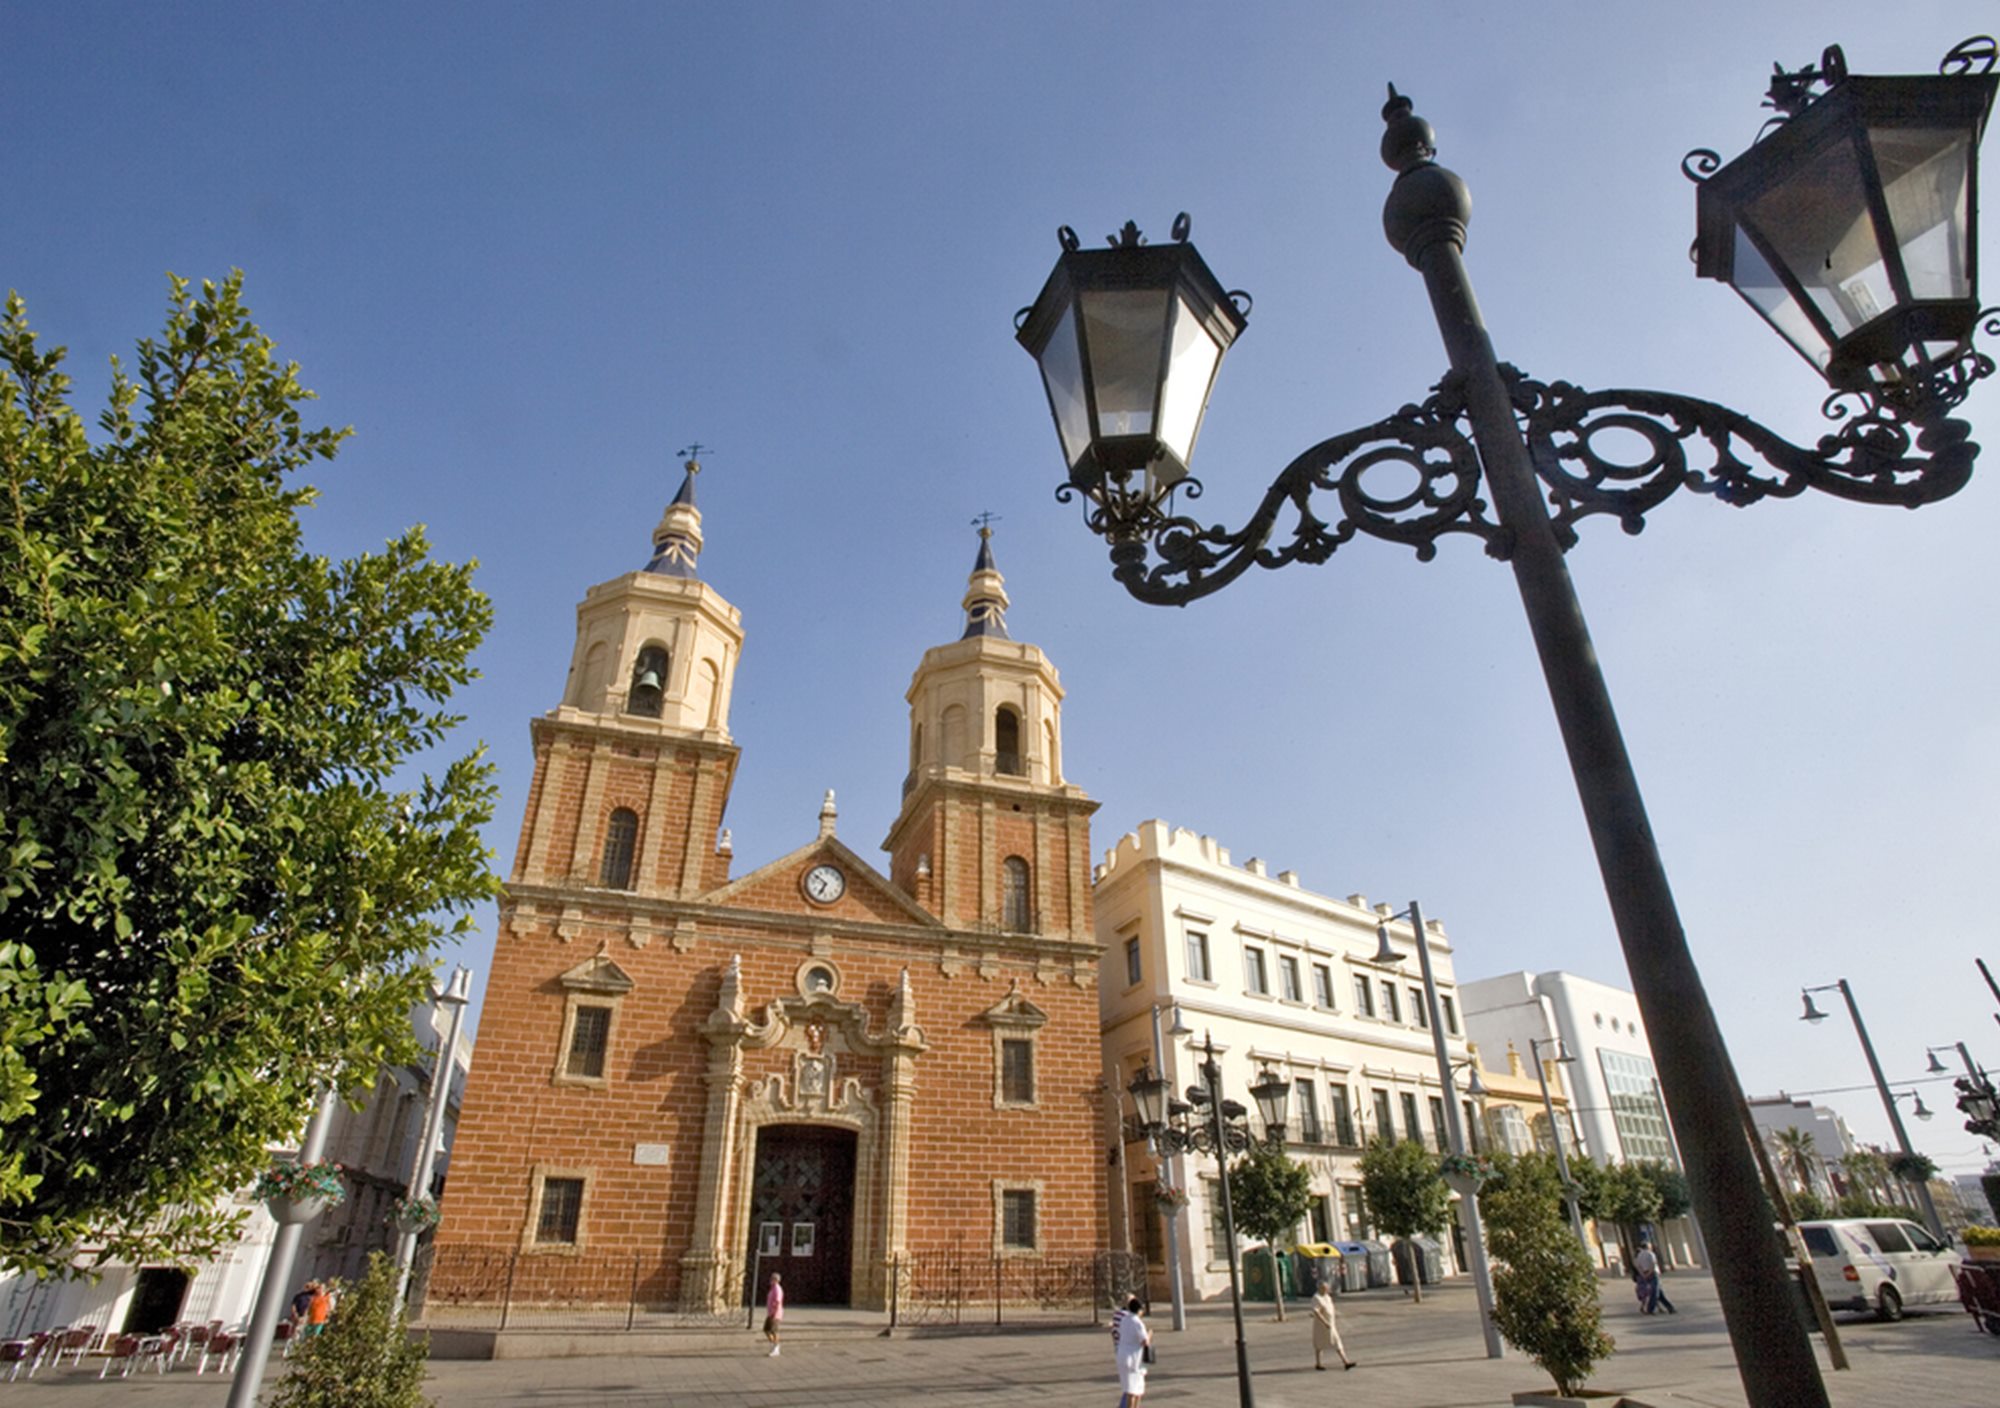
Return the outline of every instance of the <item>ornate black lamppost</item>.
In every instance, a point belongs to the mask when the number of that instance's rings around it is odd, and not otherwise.
[[[1142,1133],[1165,1153],[1213,1153],[1217,1159],[1236,1340],[1240,1408],[1255,1408],[1245,1336],[1235,1230],[1229,1187],[1229,1155],[1249,1149],[1251,1142],[1245,1107],[1221,1095],[1221,1074],[1211,1035],[1205,1038],[1202,1085],[1188,1087],[1186,1103],[1171,1099],[1171,1082],[1142,1068],[1129,1087]],[[1250,1091],[1265,1125],[1267,1141],[1282,1149],[1288,1110],[1290,1084],[1266,1067]]]
[[[1954,1085],[1958,1093],[1956,1104],[1966,1117],[1965,1130],[1988,1139],[2000,1139],[2000,1096],[1986,1072],[1975,1063],[1964,1042],[1953,1044],[1965,1067],[1966,1075],[1955,1080]],[[1947,1068],[1937,1058],[1936,1051],[1952,1048],[1934,1047],[1927,1049],[1928,1069],[1932,1074],[1944,1074]]]
[[[1246,325],[1248,297],[1225,292],[1175,221],[1174,244],[1148,247],[1130,223],[1107,250],[1084,251],[1065,226],[1062,256],[1036,303],[1017,318],[1018,337],[1039,362],[1069,473],[1058,498],[1085,497],[1088,525],[1109,540],[1115,578],[1144,602],[1180,605],[1219,589],[1252,567],[1323,561],[1359,533],[1407,545],[1428,560],[1445,534],[1468,534],[1512,566],[1547,681],[1689,1176],[1696,1219],[1712,1232],[1711,1263],[1749,1401],[1756,1408],[1827,1403],[1738,1115],[1741,1091],[1686,941],[1563,555],[1583,518],[1609,513],[1629,532],[1681,486],[1738,506],[1815,488],[1859,501],[1914,506],[1944,498],[1965,484],[1977,450],[1950,411],[1994,365],[1969,339],[1982,318],[1975,282],[1975,152],[1995,91],[1992,39],[1959,45],[1935,77],[1850,77],[1838,49],[1771,84],[1778,128],[1731,164],[1700,150],[1682,165],[1698,189],[1697,274],[1729,282],[1828,378],[1834,432],[1805,449],[1720,404],[1658,391],[1593,391],[1532,380],[1496,360],[1462,260],[1470,202],[1464,182],[1434,162],[1434,133],[1391,88],[1381,154],[1397,176],[1383,214],[1388,241],[1423,275],[1452,368],[1431,397],[1378,423],[1321,441],[1284,469],[1244,528],[1209,526],[1177,509],[1176,493],[1200,494],[1187,466],[1221,356]],[[1591,442],[1606,431],[1649,447],[1642,464],[1607,458]],[[1404,479],[1386,490],[1369,473],[1386,462]]]

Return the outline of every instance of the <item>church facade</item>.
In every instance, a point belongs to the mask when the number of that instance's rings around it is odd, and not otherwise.
[[[643,568],[591,588],[578,608],[576,646],[559,706],[531,722],[536,761],[456,1140],[430,1284],[432,1303],[497,1298],[495,1267],[504,1261],[515,1300],[589,1297],[593,1275],[607,1281],[603,1298],[682,1308],[733,1305],[778,1270],[794,1303],[884,1306],[897,1260],[940,1252],[1033,1260],[1106,1248],[1105,1127],[1089,865],[1091,800],[1061,774],[1060,680],[1039,648],[1009,638],[1006,593],[984,530],[964,601],[964,634],[925,653],[909,686],[910,762],[883,872],[840,838],[832,793],[797,849],[738,874],[723,821],[740,755],[729,731],[729,698],[745,635],[739,612],[698,574],[702,538],[692,462]]]

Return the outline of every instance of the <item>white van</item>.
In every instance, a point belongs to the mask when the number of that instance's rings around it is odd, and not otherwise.
[[[1922,1226],[1901,1219],[1841,1219],[1799,1223],[1821,1292],[1832,1310],[1874,1311],[1882,1320],[1898,1320],[1906,1306],[1959,1302],[1952,1267],[1960,1257]]]

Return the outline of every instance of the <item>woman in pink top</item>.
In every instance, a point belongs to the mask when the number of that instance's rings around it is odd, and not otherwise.
[[[777,1357],[781,1351],[780,1334],[784,1305],[784,1296],[779,1273],[774,1272],[770,1275],[766,1301],[766,1316],[763,1327],[765,1336],[772,1344],[768,1357]]]

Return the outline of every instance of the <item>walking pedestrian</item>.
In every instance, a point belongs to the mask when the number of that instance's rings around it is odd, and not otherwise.
[[[322,1283],[315,1281],[308,1284],[312,1294],[306,1314],[307,1324],[304,1332],[309,1336],[317,1336],[323,1333],[332,1311],[332,1301],[327,1289]]]
[[[1143,1318],[1143,1300],[1133,1295],[1123,1309],[1114,1315],[1111,1328],[1114,1341],[1114,1360],[1121,1390],[1120,1408],[1138,1408],[1144,1394],[1152,1333]]]
[[[1639,1284],[1639,1295],[1644,1311],[1649,1314],[1663,1310],[1671,1315],[1678,1312],[1664,1292],[1660,1264],[1648,1241],[1641,1241],[1633,1262],[1635,1276]]]
[[[1321,1280],[1317,1285],[1312,1307],[1312,1334],[1316,1370],[1324,1370],[1323,1354],[1329,1347],[1339,1353],[1344,1369],[1351,1370],[1356,1362],[1348,1357],[1337,1328],[1335,1309],[1331,1288],[1327,1281]]]
[[[772,1346],[767,1357],[779,1357],[781,1350],[780,1333],[784,1310],[784,1295],[779,1272],[771,1272],[769,1279],[766,1301],[766,1313],[763,1330],[765,1336]]]

